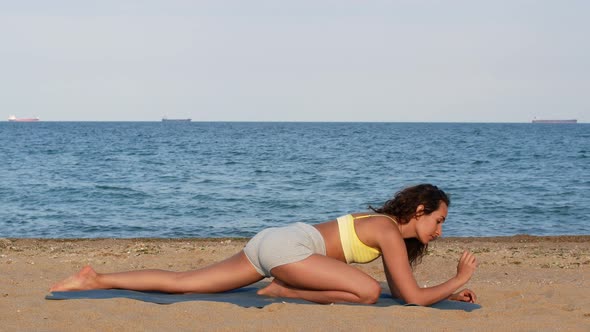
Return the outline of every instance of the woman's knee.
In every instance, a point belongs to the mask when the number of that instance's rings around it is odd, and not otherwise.
[[[358,292],[359,299],[359,303],[368,304],[373,304],[377,302],[380,296],[382,288],[380,284],[376,280],[372,279],[366,283],[362,285],[362,289]]]

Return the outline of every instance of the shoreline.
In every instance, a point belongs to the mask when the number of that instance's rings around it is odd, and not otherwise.
[[[105,237],[97,238],[26,238],[0,237],[0,249],[4,248],[11,243],[23,244],[28,243],[32,244],[37,243],[41,244],[54,242],[57,243],[73,242],[71,243],[111,241],[116,242],[146,242],[155,243],[159,242],[164,243],[187,242],[223,242],[230,242],[246,244],[251,238],[237,237],[199,237],[177,238],[144,237],[130,238],[109,238]],[[538,236],[534,235],[518,234],[519,235],[501,236],[493,236],[483,237],[479,236],[469,237],[442,237],[429,244],[430,248],[438,244],[453,243],[477,244],[478,242],[503,243],[539,243],[543,242],[556,243],[564,242],[577,243],[590,243],[590,235],[548,235]]]
[[[495,236],[464,236],[440,237],[436,242],[453,241],[481,240],[500,241],[540,241],[563,240],[574,242],[582,242],[590,240],[590,234],[576,235],[542,235],[516,234],[515,235]],[[152,241],[181,240],[179,241],[194,240],[214,241],[218,240],[247,241],[251,238],[243,237],[87,237],[66,238],[32,237],[0,237],[0,241],[5,240],[17,241],[24,240],[51,241],[71,241],[94,240],[145,240]]]
[[[114,239],[110,238],[74,239],[0,238],[0,268],[3,284],[0,294],[0,318],[6,331],[27,330],[73,331],[83,329],[102,330],[219,330],[223,331],[279,329],[287,331],[314,330],[344,330],[367,329],[383,331],[415,329],[420,330],[557,330],[590,331],[590,235],[540,236],[519,235],[502,237],[474,237],[442,238],[433,242],[422,262],[413,272],[420,287],[434,286],[449,279],[456,273],[457,260],[465,248],[476,254],[479,266],[475,274],[465,287],[475,291],[482,308],[469,313],[458,311],[442,311],[425,307],[364,307],[340,305],[274,304],[261,308],[244,308],[233,304],[209,302],[186,302],[169,305],[159,305],[126,299],[49,301],[43,298],[52,284],[76,272],[85,265],[92,265],[99,273],[152,268],[179,271],[200,268],[227,258],[243,248],[248,238],[137,238]],[[381,258],[369,263],[355,266],[379,281],[385,280]]]

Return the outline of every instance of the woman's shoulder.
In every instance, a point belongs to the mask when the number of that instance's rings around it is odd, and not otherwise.
[[[353,213],[349,214],[356,220],[358,219],[377,220],[386,220],[396,225],[398,224],[398,222],[396,218],[392,216],[386,214],[373,212],[355,212],[357,213]]]
[[[376,240],[382,238],[401,237],[401,234],[399,230],[398,225],[392,217],[387,215],[374,213],[353,213],[352,216],[355,221],[355,228],[358,235],[371,238]]]

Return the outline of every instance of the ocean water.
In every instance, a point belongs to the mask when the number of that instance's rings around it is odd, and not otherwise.
[[[110,237],[249,237],[265,227],[282,225],[298,221],[317,223],[354,211],[366,211],[368,205],[379,205],[405,186],[421,183],[435,183],[450,194],[452,202],[442,236],[495,236],[522,234],[541,235],[590,235],[590,125],[490,124],[458,123],[201,123],[122,122],[114,123],[65,122],[11,123],[0,123],[0,237],[83,238]]]

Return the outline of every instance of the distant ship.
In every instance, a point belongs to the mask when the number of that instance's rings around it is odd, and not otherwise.
[[[33,118],[18,118],[14,115],[12,115],[8,117],[8,121],[11,122],[37,122],[41,120],[37,117]]]
[[[165,117],[163,119],[162,117],[162,122],[191,122],[192,120],[193,119],[187,118],[180,118],[172,119]]]
[[[578,120],[574,119],[534,119],[533,118],[532,123],[552,124],[576,124]]]

